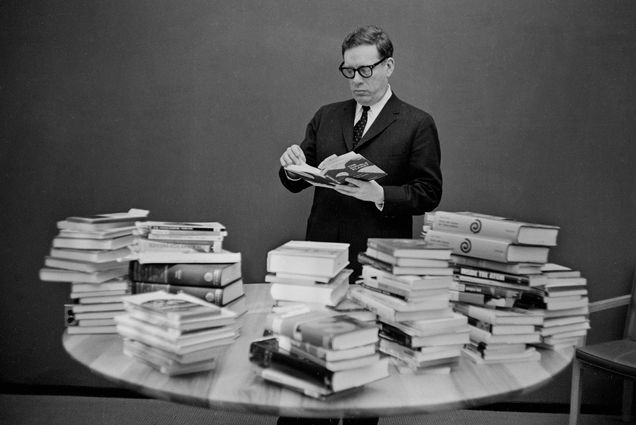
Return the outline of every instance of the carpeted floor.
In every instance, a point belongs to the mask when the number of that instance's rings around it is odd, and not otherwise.
[[[0,394],[0,424],[15,425],[167,425],[175,424],[254,425],[275,425],[276,417],[236,413],[199,408],[156,400],[144,399],[35,395],[20,395]],[[511,425],[566,425],[569,417],[565,414],[487,411],[481,410],[459,410],[426,415],[382,418],[379,425]],[[617,417],[598,415],[583,415],[579,425],[614,425],[625,424]]]

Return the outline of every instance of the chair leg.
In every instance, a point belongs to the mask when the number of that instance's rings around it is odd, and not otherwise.
[[[572,372],[571,391],[570,406],[569,425],[577,425],[579,416],[582,389],[581,387],[582,381],[581,383],[582,368],[580,362],[574,357],[572,365]]]
[[[627,379],[623,379],[623,389],[622,412],[622,422],[630,422],[631,420],[632,404],[634,392],[634,381]]]

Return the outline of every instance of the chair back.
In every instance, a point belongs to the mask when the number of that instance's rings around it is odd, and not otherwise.
[[[633,278],[632,289],[630,303],[628,309],[624,333],[624,338],[629,340],[636,341],[636,271],[635,269]]]

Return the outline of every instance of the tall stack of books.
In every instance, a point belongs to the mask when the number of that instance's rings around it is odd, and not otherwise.
[[[172,294],[162,291],[146,293],[131,295],[123,297],[126,313],[115,317],[117,331],[123,339],[123,349],[125,354],[140,360],[167,375],[177,375],[212,370],[215,366],[216,358],[222,348],[233,342],[240,335],[235,313],[184,293]]]
[[[346,297],[349,285],[349,280],[352,270],[347,268],[349,244],[291,240],[269,251],[267,255],[267,273],[264,280],[270,283],[270,292],[277,306],[300,304],[314,304],[320,306],[336,306]]]
[[[198,297],[216,305],[228,308],[238,314],[244,313],[246,309],[241,267],[241,253],[231,252],[223,249],[223,240],[227,233],[225,226],[218,222],[182,222],[146,221],[137,223],[135,233],[137,237],[131,248],[130,276],[134,293],[143,293],[161,290],[171,293],[183,292]]]
[[[523,361],[537,359],[541,355],[530,345],[541,343],[540,331],[542,323],[529,324],[520,318],[513,320],[519,324],[506,323],[513,319],[502,319],[498,316],[509,316],[514,311],[527,316],[529,312],[519,310],[520,306],[545,307],[545,293],[542,289],[549,279],[541,271],[548,261],[549,250],[557,245],[558,226],[529,223],[488,215],[465,212],[451,212],[437,211],[425,215],[424,239],[434,245],[452,249],[455,268],[455,280],[452,297],[457,311],[462,311],[462,304],[494,309],[498,317],[490,316],[490,321],[468,316],[471,324],[471,345],[464,352],[477,363],[490,362]],[[497,355],[487,356],[488,351],[497,351]],[[512,344],[519,344],[515,349]]]
[[[272,337],[252,342],[250,346],[250,361],[261,367],[261,375],[264,379],[313,397],[320,398],[358,388],[388,376],[388,359],[380,357],[376,347],[378,340],[378,330],[375,324],[360,321],[345,315],[333,315],[323,311],[272,313],[268,318],[267,330],[271,331]]]
[[[44,281],[71,282],[70,302],[64,305],[64,318],[68,334],[116,333],[113,317],[123,311],[122,296],[131,293],[131,286],[128,277],[128,247],[134,240],[133,232],[135,222],[146,218],[148,214],[147,210],[132,209],[126,212],[102,214],[91,216],[72,216],[57,222],[59,232],[53,240],[49,255],[44,258],[44,266],[39,273],[40,279]]]
[[[466,317],[453,312],[450,306],[449,289],[453,279],[453,270],[449,262],[451,250],[431,246],[421,239],[368,238],[367,250],[357,256],[363,267],[361,284],[351,289],[351,298],[377,314],[380,331],[380,350],[398,360],[396,364],[412,371],[448,371],[459,360],[461,347],[469,341]]]
[[[589,319],[589,304],[587,296],[587,279],[582,276],[580,271],[561,265],[549,262],[542,267],[542,274],[546,279],[545,283],[537,287],[538,295],[530,294],[523,296],[517,304],[518,309],[543,318],[543,322],[540,327],[541,341],[538,345],[544,348],[553,349],[582,345],[587,332],[590,328]]]

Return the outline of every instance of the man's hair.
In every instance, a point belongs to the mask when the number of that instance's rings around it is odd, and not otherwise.
[[[342,55],[346,50],[363,45],[375,45],[381,58],[393,57],[393,45],[387,33],[379,27],[371,25],[367,26],[359,27],[346,36],[342,44]]]

